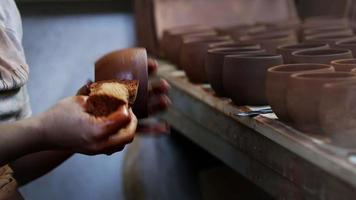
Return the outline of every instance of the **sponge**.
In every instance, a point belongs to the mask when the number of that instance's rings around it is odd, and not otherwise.
[[[137,80],[108,80],[104,81],[101,81],[90,84],[89,91],[90,89],[89,97],[86,104],[86,111],[91,114],[97,117],[107,116],[116,111],[121,106],[132,106],[135,101],[137,94],[139,83]]]

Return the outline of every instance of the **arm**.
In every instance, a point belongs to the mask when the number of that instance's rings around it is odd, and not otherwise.
[[[79,96],[65,99],[48,111],[36,117],[6,125],[0,125],[0,163],[4,164],[20,157],[25,156],[13,164],[13,167],[23,169],[17,173],[15,170],[16,176],[20,177],[20,182],[24,183],[47,172],[49,168],[54,167],[56,163],[59,164],[71,154],[70,152],[77,152],[91,155],[104,153],[109,154],[122,150],[126,144],[132,141],[136,130],[137,120],[133,113],[125,108],[121,108],[117,111],[109,116],[104,118],[96,118],[87,114],[84,110],[83,106],[87,97]],[[44,150],[59,150],[62,152],[48,151],[26,156],[24,155]],[[56,155],[48,160],[42,160],[48,157]],[[31,168],[37,168],[34,173]]]
[[[35,118],[20,121],[10,124],[6,124],[0,125],[1,134],[0,135],[0,166],[4,165],[10,161],[17,159],[19,157],[28,153],[32,153],[38,151],[44,150],[45,149],[42,143],[43,139],[42,133],[40,129],[40,123]]]
[[[14,172],[14,175],[19,185],[24,185],[46,174],[54,169],[72,156],[73,154],[72,152],[60,151],[41,151],[43,152],[34,153],[24,156],[10,163],[10,165]]]

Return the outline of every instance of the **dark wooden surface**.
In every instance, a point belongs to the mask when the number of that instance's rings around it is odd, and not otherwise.
[[[108,13],[112,13],[133,12],[133,3],[129,0],[18,0],[17,3],[18,7],[22,14],[27,16],[31,15],[34,16],[47,14],[48,15],[62,15],[74,14],[78,15],[83,14]]]
[[[340,149],[328,143],[326,139],[314,138],[304,134],[279,121],[261,116],[250,118],[235,117],[231,114],[246,108],[242,107],[238,108],[231,104],[230,100],[216,97],[211,90],[204,86],[191,84],[182,72],[177,70],[172,66],[163,62],[158,74],[167,80],[172,86],[170,94],[173,104],[167,113],[162,117],[187,137],[221,160],[226,164],[262,188],[274,197],[282,199],[354,199],[356,195],[356,167],[350,160],[351,150]]]

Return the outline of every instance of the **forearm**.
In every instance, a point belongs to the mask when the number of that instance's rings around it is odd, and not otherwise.
[[[46,149],[43,144],[43,134],[41,130],[40,121],[36,118],[30,118],[28,119],[19,121],[14,123],[4,124],[0,125],[0,166],[1,166],[27,154],[39,151]]]
[[[10,164],[12,169],[15,171],[14,175],[17,181],[21,186],[49,172],[58,166],[74,154],[72,152],[58,151],[44,151],[27,155],[16,160]]]

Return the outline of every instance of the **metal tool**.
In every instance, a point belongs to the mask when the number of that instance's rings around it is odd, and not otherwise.
[[[257,116],[261,114],[266,114],[273,113],[272,109],[268,108],[269,109],[264,109],[253,111],[249,111],[245,112],[241,111],[241,112],[234,113],[235,116],[244,117],[253,117]]]

